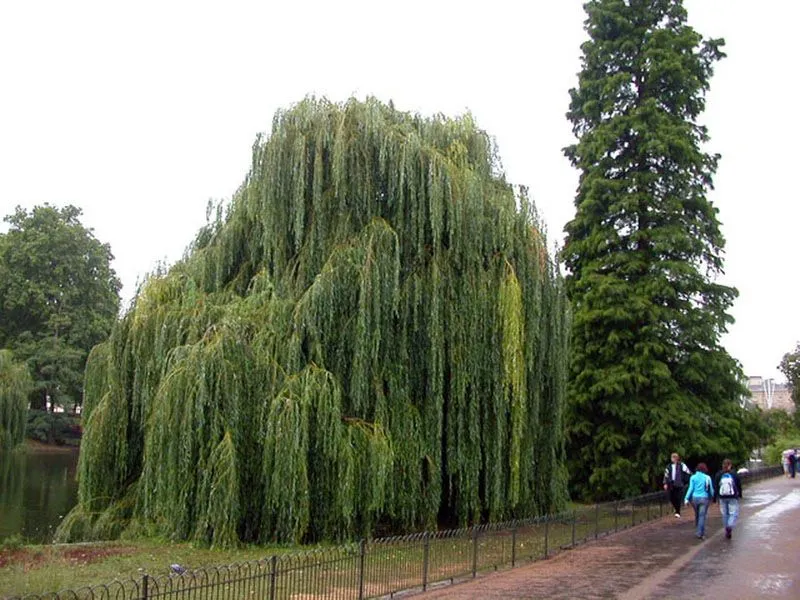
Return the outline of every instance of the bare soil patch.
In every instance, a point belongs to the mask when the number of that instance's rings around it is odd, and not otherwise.
[[[53,547],[45,550],[24,548],[0,551],[0,568],[15,566],[22,566],[24,572],[50,565],[54,562],[60,562],[78,566],[86,565],[103,560],[109,557],[130,554],[134,552],[134,548],[121,546],[97,546],[83,545],[59,548]]]

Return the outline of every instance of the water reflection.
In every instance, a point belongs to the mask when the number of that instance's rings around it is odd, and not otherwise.
[[[56,528],[65,514],[75,505],[77,497],[77,486],[75,479],[78,453],[74,451],[60,452],[44,452],[33,450],[24,453],[10,453],[0,452],[0,539],[19,533],[28,541],[43,542],[51,541]]]

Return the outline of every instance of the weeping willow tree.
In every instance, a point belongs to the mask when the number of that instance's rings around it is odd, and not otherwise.
[[[85,382],[85,429],[79,467],[79,504],[61,527],[61,538],[114,536],[125,529],[225,545],[246,541],[335,539],[451,523],[463,524],[535,514],[561,507],[566,497],[562,431],[567,323],[564,292],[529,199],[503,179],[490,138],[467,116],[455,119],[407,114],[372,99],[338,104],[308,99],[275,117],[271,134],[254,145],[251,171],[228,207],[200,231],[181,262],[146,281],[107,342],[94,348],[88,360]]]
[[[28,396],[34,387],[28,368],[23,364],[15,362],[10,351],[0,349],[0,451],[11,450],[24,440],[28,401]]]

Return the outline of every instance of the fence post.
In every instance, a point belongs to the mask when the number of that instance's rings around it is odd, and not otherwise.
[[[572,523],[571,540],[571,547],[575,548],[576,544],[576,532],[577,514],[577,510],[574,510],[573,513]]]
[[[599,521],[600,509],[600,505],[599,503],[595,505],[595,538],[596,540],[599,536]]]
[[[516,541],[517,533],[517,525],[516,520],[512,525],[512,542],[511,561],[511,565],[513,569],[515,567],[516,559],[516,551],[517,539]]]
[[[277,569],[277,556],[273,554],[270,558],[270,576],[269,599],[274,600],[276,596]]]
[[[359,572],[359,592],[358,596],[359,600],[363,600],[364,596],[365,578],[365,569],[366,547],[366,540],[362,538],[360,542]]]
[[[475,578],[477,574],[477,564],[478,542],[478,528],[474,526],[472,537],[472,577]]]
[[[545,516],[545,523],[544,546],[544,558],[548,558],[549,525],[549,517]]]
[[[423,591],[427,590],[429,567],[430,541],[430,534],[426,531],[424,534],[424,542],[423,565],[423,579],[422,583]]]
[[[142,597],[141,595],[142,600],[147,600],[149,596],[148,589],[149,580],[149,576],[146,572],[142,577]]]

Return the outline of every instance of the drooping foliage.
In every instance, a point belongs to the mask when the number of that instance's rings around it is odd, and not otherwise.
[[[437,520],[462,523],[534,514],[560,507],[567,497],[562,435],[566,369],[566,299],[529,199],[503,180],[490,138],[467,116],[456,119],[402,113],[373,99],[336,104],[309,99],[276,115],[270,136],[255,143],[251,170],[226,211],[201,231],[181,262],[146,282],[106,343],[96,347],[89,358],[85,384],[85,433],[79,467],[79,505],[62,528],[62,538],[108,535],[117,519],[136,529],[221,545],[243,541],[335,539],[381,531],[436,526]]]
[[[13,449],[24,440],[28,403],[28,395],[32,389],[33,383],[26,365],[14,361],[12,354],[9,350],[0,349],[0,451]]]
[[[687,24],[687,14],[681,0],[593,0],[586,3],[588,40],[583,44],[583,64],[578,87],[572,90],[568,116],[578,141],[565,152],[581,173],[574,218],[568,225],[563,257],[568,268],[567,285],[573,312],[569,425],[570,471],[577,495],[598,499],[634,493],[653,487],[673,450],[697,461],[746,456],[739,401],[746,392],[740,367],[719,343],[720,336],[732,321],[728,311],[738,292],[716,281],[723,269],[724,241],[714,205],[706,198],[720,157],[703,152],[708,130],[699,123],[714,65],[722,56],[722,40],[705,40]]]

